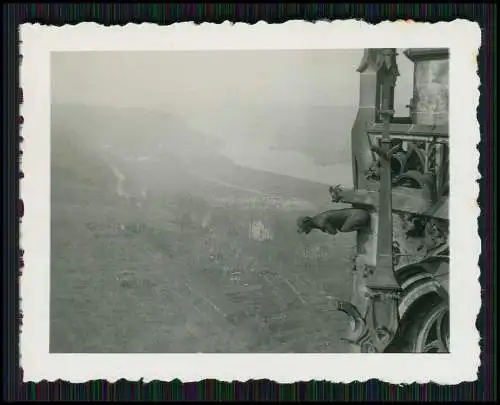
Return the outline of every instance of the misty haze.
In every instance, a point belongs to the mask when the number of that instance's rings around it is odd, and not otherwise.
[[[296,218],[343,205],[329,203],[329,185],[352,185],[350,131],[358,109],[359,77],[356,71],[363,50],[319,51],[68,52],[52,54],[51,170],[51,352],[347,352],[339,338],[347,326],[345,316],[334,310],[333,300],[350,298],[355,234],[341,234],[334,237],[317,231],[306,236],[297,232]],[[396,95],[397,112],[405,113],[412,89],[411,62],[399,57],[400,78]]]

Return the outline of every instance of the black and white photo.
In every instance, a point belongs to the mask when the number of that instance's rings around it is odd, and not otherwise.
[[[205,37],[203,25],[179,28],[183,33],[157,27],[68,27],[66,34],[75,39],[71,44],[55,28],[26,27],[24,46],[34,50],[24,52],[26,168],[39,177],[38,184],[28,176],[25,191],[39,196],[37,201],[25,197],[25,268],[44,266],[43,275],[23,275],[23,304],[29,307],[22,345],[34,359],[35,347],[27,344],[42,317],[44,354],[62,367],[74,355],[85,364],[75,373],[91,373],[92,359],[115,371],[134,355],[141,366],[130,367],[127,373],[146,375],[145,367],[157,356],[188,356],[194,363],[208,359],[205,368],[190,374],[187,362],[177,371],[184,375],[210,375],[210,367],[227,377],[241,361],[249,362],[245,376],[269,378],[291,374],[311,378],[324,369],[339,380],[362,379],[362,375],[393,381],[415,377],[424,363],[437,374],[465,360],[457,375],[471,375],[478,360],[477,331],[471,323],[466,337],[461,330],[479,308],[476,187],[477,154],[473,146],[478,140],[473,104],[477,96],[473,70],[461,54],[452,32],[463,30],[471,53],[479,46],[477,33],[468,26],[450,25],[439,40],[429,41],[435,28],[427,26],[428,36],[412,37],[411,29],[398,23],[376,26],[371,35],[354,24],[302,26],[304,37],[294,45],[277,32],[301,32],[300,26],[260,27],[250,33],[243,26],[212,26]],[[384,356],[396,354],[405,360],[405,371],[381,366]],[[34,140],[31,111],[45,140]],[[401,31],[400,39],[384,40],[383,30]],[[262,362],[273,362],[275,371],[266,377]],[[352,30],[351,42],[340,42],[341,35]],[[460,295],[470,291],[468,310]],[[26,227],[38,227],[39,234],[27,233]],[[40,295],[37,302],[32,294],[37,284]],[[344,368],[331,370],[337,358]],[[177,375],[172,362],[168,374]]]

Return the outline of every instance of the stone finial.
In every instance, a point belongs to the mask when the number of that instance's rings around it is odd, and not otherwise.
[[[362,73],[369,69],[376,72],[380,71],[383,67],[388,72],[395,76],[399,76],[399,72],[397,64],[396,59],[397,54],[394,48],[367,48],[364,52],[363,58],[357,70],[360,73]]]

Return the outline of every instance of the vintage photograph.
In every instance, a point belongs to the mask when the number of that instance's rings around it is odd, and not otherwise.
[[[50,353],[450,353],[449,246],[449,48],[354,48],[350,49],[129,51],[55,51],[50,56]]]

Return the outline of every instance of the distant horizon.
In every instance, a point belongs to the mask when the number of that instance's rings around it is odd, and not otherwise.
[[[182,117],[188,126],[225,145],[220,152],[239,165],[325,184],[352,184],[350,135],[358,107],[360,81],[357,70],[363,54],[363,49],[345,50],[319,50],[192,52],[57,52],[52,55],[52,106],[67,107],[132,109]],[[413,82],[413,63],[400,54],[398,58],[400,73],[396,95],[396,112],[399,116],[411,97]]]
[[[221,148],[217,148],[218,153],[232,161],[237,166],[283,176],[326,186],[341,184],[348,187],[352,182],[350,154],[345,154],[340,151],[336,155],[343,156],[342,160],[338,159],[334,162],[329,164],[319,164],[313,161],[312,157],[289,148],[262,144],[255,144],[250,147],[246,144],[241,144],[242,138],[237,139],[233,142],[225,142],[223,138],[215,138],[212,134],[208,133],[201,128],[195,128],[191,127],[208,139],[215,139],[222,140],[225,145]],[[53,103],[51,107],[61,108],[67,107],[76,109],[94,108],[98,111],[109,109],[117,112],[134,111],[140,111],[149,112],[159,116],[185,118],[177,112],[171,112],[142,107],[122,107],[58,103]],[[344,144],[349,144],[350,136],[339,140]],[[75,127],[80,126],[80,122],[74,122]],[[335,137],[331,137],[333,142],[338,142]],[[184,120],[183,123],[190,124]]]

